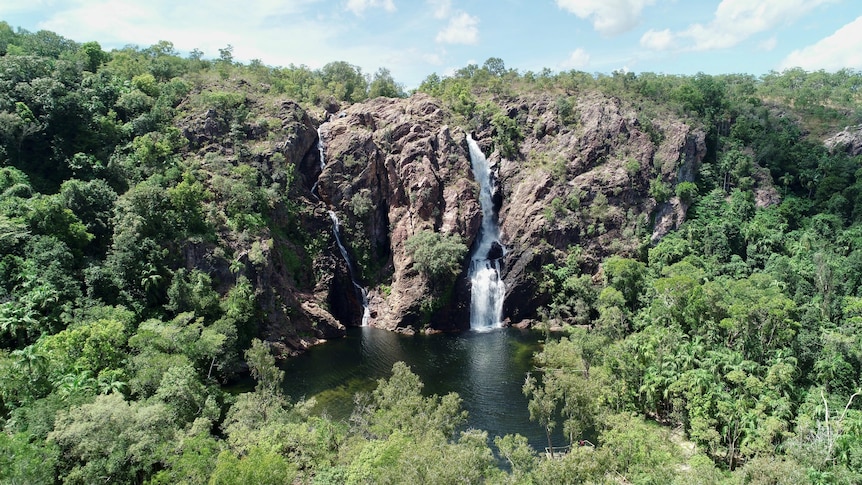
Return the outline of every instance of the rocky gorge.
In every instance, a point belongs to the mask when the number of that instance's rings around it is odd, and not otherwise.
[[[419,92],[407,98],[379,98],[311,113],[292,101],[256,108],[276,116],[267,126],[245,123],[245,136],[255,144],[254,155],[242,154],[230,143],[231,111],[214,108],[191,114],[180,123],[190,156],[205,158],[209,152],[247,162],[261,173],[262,185],[281,182],[289,171],[295,177],[294,196],[300,209],[298,220],[289,221],[284,208],[272,208],[273,223],[255,238],[239,241],[231,231],[223,231],[221,245],[230,247],[242,262],[242,272],[252,280],[263,321],[262,334],[286,355],[343,334],[345,326],[359,326],[362,318],[362,303],[353,290],[352,276],[332,236],[329,210],[338,216],[342,238],[362,285],[368,289],[369,325],[398,332],[465,330],[469,325],[470,285],[466,276],[469,260],[466,255],[457,276],[443,286],[416,269],[406,241],[423,230],[458,237],[468,249],[475,243],[481,223],[478,185],[471,171],[466,136],[470,132],[488,158],[496,185],[495,198],[505,255],[501,270],[506,289],[503,317],[509,325],[536,320],[549,297],[540,287],[542,266],[562,262],[569,247],[581,246],[583,272],[598,274],[600,260],[610,254],[636,255],[684,221],[688,203],[675,195],[676,184],[693,181],[696,170],[706,154],[706,132],[671,116],[649,116],[613,97],[595,91],[563,96],[538,93],[496,100],[498,115],[510,120],[512,149],[501,150],[501,129],[486,112],[464,120],[435,97]],[[206,266],[229,282],[228,259],[213,257],[216,245],[187,247],[184,267]],[[277,227],[293,225],[317,238],[319,249],[299,244]],[[295,260],[309,261],[312,272],[298,270]],[[257,253],[258,264],[250,264],[250,252]]]
[[[677,183],[693,180],[696,167],[706,154],[704,131],[672,118],[647,119],[614,98],[594,92],[571,97],[572,111],[564,120],[556,106],[557,98],[546,95],[523,96],[500,102],[501,111],[516,124],[521,135],[515,152],[504,156],[495,145],[496,128],[480,120],[472,131],[495,173],[502,240],[507,249],[503,270],[507,291],[503,316],[511,323],[537,318],[537,310],[547,302],[539,288],[541,266],[557,262],[571,245],[583,247],[585,272],[597,273],[599,260],[611,253],[635,255],[644,245],[657,240],[684,221],[687,204],[673,194]],[[466,329],[470,297],[465,262],[450,291],[442,291],[415,267],[405,242],[423,229],[460,237],[468,247],[475,242],[481,221],[477,185],[470,169],[465,127],[438,100],[424,93],[404,99],[379,98],[320,115],[321,137],[327,160],[322,170],[312,121],[306,115],[280,146],[288,163],[296,163],[311,216],[306,221],[322,232],[329,208],[337,213],[344,230],[343,237],[369,290],[370,326],[405,332],[426,330],[453,331]],[[320,278],[304,293],[297,288],[287,292],[300,301],[300,314],[314,322],[313,329],[336,328],[335,319],[343,325],[358,325],[362,311],[345,265],[340,262],[333,243],[314,260]],[[658,201],[653,193],[657,184],[666,188]]]

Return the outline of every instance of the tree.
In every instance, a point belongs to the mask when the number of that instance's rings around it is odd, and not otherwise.
[[[164,404],[128,403],[120,394],[111,394],[96,397],[92,403],[80,405],[58,414],[54,430],[48,436],[48,443],[55,443],[63,451],[59,471],[66,483],[93,483],[99,481],[109,481],[113,483],[132,483],[141,477],[147,477],[152,473],[160,457],[159,449],[172,439],[176,431],[172,416]]]
[[[4,431],[0,433],[0,482],[12,484],[48,484],[55,483],[55,467],[59,457],[57,447],[51,444],[40,442],[31,442],[30,437],[25,433],[10,434]]]
[[[87,372],[94,377],[104,371],[122,368],[127,355],[125,348],[127,336],[123,323],[114,319],[98,319],[69,328],[41,339],[37,345],[46,358],[53,378],[58,380],[71,373],[77,374]]]
[[[606,287],[599,295],[597,301],[597,309],[599,313],[599,317],[595,322],[596,331],[614,340],[624,337],[629,331],[629,327],[630,313],[625,305],[625,300],[621,292],[612,287]]]
[[[192,423],[197,417],[203,417],[213,421],[219,417],[220,412],[208,391],[201,382],[196,369],[188,364],[169,368],[162,378],[154,397],[167,405],[173,413],[175,424],[182,426]]]
[[[436,396],[422,397],[421,390],[423,385],[418,376],[412,373],[403,362],[397,362],[393,365],[391,378],[387,379],[380,379],[372,395],[371,407],[364,411],[370,414],[365,417],[367,424],[365,431],[376,437],[384,437],[396,431],[411,436],[420,436],[429,432],[441,433],[443,437],[451,437],[466,418],[466,413],[460,409],[461,401],[457,394],[451,393],[441,397]]]
[[[252,376],[257,382],[255,390],[260,393],[277,396],[282,394],[281,390],[284,377],[284,371],[280,370],[275,364],[275,358],[270,352],[270,348],[269,344],[254,338],[250,347],[245,353],[246,361]]]
[[[402,86],[395,82],[389,70],[385,68],[380,68],[374,75],[369,86],[368,98],[374,98],[380,96],[394,98],[406,97]]]
[[[557,405],[552,394],[547,391],[544,386],[540,386],[535,377],[528,374],[523,387],[523,392],[529,399],[528,408],[530,415],[530,419],[539,422],[545,431],[548,442],[548,451],[552,459],[554,456],[552,436],[552,432],[556,425],[555,417],[557,410]]]
[[[440,287],[445,287],[451,283],[460,270],[467,248],[457,234],[445,234],[429,230],[422,230],[411,236],[405,243],[406,250],[413,257],[414,267]]]
[[[99,43],[94,41],[83,43],[79,48],[78,52],[84,64],[86,70],[95,73],[101,65],[107,62],[111,57],[103,51]]]
[[[640,295],[643,289],[647,272],[646,266],[642,263],[632,259],[624,258],[617,256],[612,256],[603,262],[602,267],[606,283],[620,291],[625,299],[626,306],[631,310],[636,310],[639,306],[638,296]]]
[[[176,447],[165,458],[166,468],[156,473],[150,482],[154,485],[171,485],[179,483],[185,483],[191,485],[205,485],[210,483],[210,478],[216,467],[218,457],[222,449],[222,443],[210,435],[208,427],[204,429],[196,429],[194,425],[192,431],[170,444]]]
[[[495,130],[494,141],[497,148],[504,157],[511,158],[517,157],[519,152],[519,143],[524,138],[517,121],[511,118],[502,112],[498,112],[491,118],[491,123]]]
[[[247,484],[276,485],[288,485],[294,482],[297,472],[295,466],[282,456],[275,452],[262,447],[256,447],[251,449],[247,455],[240,458],[229,451],[223,451],[218,456],[215,468],[209,482],[213,485],[242,485]]]
[[[482,68],[492,75],[498,77],[504,75],[506,72],[505,64],[503,60],[495,57],[491,57],[486,60],[483,64]]]
[[[494,440],[494,445],[498,448],[499,452],[507,461],[512,470],[513,475],[516,480],[522,480],[530,474],[532,470],[536,465],[536,457],[535,452],[530,446],[526,437],[518,434],[513,435],[506,435],[502,437],[497,436]]]
[[[164,307],[173,312],[180,313],[189,311],[200,317],[211,320],[220,312],[218,293],[213,290],[211,278],[205,273],[196,269],[190,271],[180,268],[175,274],[167,290],[168,302]]]
[[[698,187],[694,182],[684,181],[676,185],[675,191],[676,195],[683,203],[689,204],[694,201],[698,194]]]
[[[324,85],[338,100],[352,102],[360,101],[366,98],[367,83],[362,73],[360,68],[343,61],[335,61],[324,65],[320,70],[320,75]]]
[[[601,445],[599,452],[599,460],[607,470],[631,483],[671,483],[675,474],[675,465],[679,460],[678,452],[666,430],[646,421],[639,417],[626,413],[621,413],[605,418],[605,428],[600,435]]]
[[[109,246],[111,236],[113,232],[113,224],[112,220],[114,208],[118,195],[103,179],[96,179],[86,182],[76,179],[64,181],[60,188],[60,195],[64,206],[68,209],[84,224],[87,232],[93,235],[91,245],[95,254],[103,257]]]

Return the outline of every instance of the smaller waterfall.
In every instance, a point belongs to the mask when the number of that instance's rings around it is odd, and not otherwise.
[[[361,322],[362,327],[367,326],[370,318],[370,312],[368,304],[368,291],[357,282],[353,266],[346,248],[343,244],[340,235],[340,223],[334,211],[330,210],[328,212],[333,224],[333,232],[341,254],[347,266],[350,278],[356,293],[360,300],[363,308],[363,312]]]
[[[368,303],[368,291],[357,282],[353,265],[350,258],[347,250],[343,244],[340,233],[340,224],[338,218],[333,210],[327,210],[333,225],[333,233],[337,243],[340,252],[347,266],[350,279],[357,296],[362,304],[363,310],[361,321],[361,326],[366,327],[370,319],[370,313]],[[323,123],[317,128],[318,142],[317,146],[319,154],[321,174],[326,167],[325,150],[325,146],[322,129]],[[318,191],[319,178],[313,185],[311,191],[312,195],[319,201],[320,199]]]
[[[325,159],[324,146],[322,130],[323,123],[317,128],[318,142],[318,148],[320,161],[320,165],[321,171],[325,168]]]
[[[321,174],[326,165],[324,149],[324,144],[322,130],[323,123],[317,128],[318,141],[317,146],[319,154],[320,166]],[[319,200],[318,192],[319,176],[317,181],[316,180],[311,189],[311,194]]]
[[[501,326],[503,303],[505,295],[505,285],[500,276],[500,261],[506,252],[499,239],[500,233],[493,201],[493,176],[486,158],[473,138],[468,134],[467,138],[474,177],[480,185],[480,205],[482,209],[482,224],[480,229],[478,242],[472,255],[468,276],[471,282],[471,298],[470,327],[474,330],[489,330]]]

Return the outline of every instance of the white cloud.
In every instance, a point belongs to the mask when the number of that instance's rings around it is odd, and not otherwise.
[[[7,18],[15,15],[35,13],[49,9],[55,8],[52,0],[31,0],[29,1],[10,1],[0,2],[0,18],[6,19]],[[11,27],[15,28],[17,26],[10,23]]]
[[[357,15],[362,15],[368,8],[381,8],[389,12],[394,12],[396,8],[393,0],[348,0],[346,7],[350,11]]]
[[[567,59],[561,64],[564,69],[584,69],[589,65],[590,57],[589,53],[582,48],[578,48],[573,51]]]
[[[635,27],[640,21],[640,15],[644,7],[653,4],[656,0],[556,0],[558,7],[568,11],[583,19],[590,19],[595,30],[606,35],[614,35],[628,31]]]
[[[721,49],[733,47],[756,34],[769,31],[779,26],[792,23],[801,18],[820,5],[837,0],[762,0],[755,2],[748,0],[722,0],[715,12],[713,19],[707,25],[696,23],[679,32],[664,31],[658,32],[651,30],[642,36],[640,45],[657,50],[667,50],[676,49],[698,51]],[[764,45],[769,46],[769,41]]]
[[[444,63],[444,58],[445,52],[441,53],[435,53],[426,53],[421,56],[424,62],[432,65],[439,66]]]
[[[768,52],[774,50],[777,45],[778,41],[776,36],[773,36],[763,41],[758,44],[758,49],[762,51]]]
[[[244,63],[256,58],[271,66],[304,65],[316,70],[329,62],[341,60],[360,66],[364,72],[372,73],[382,66],[390,68],[395,79],[409,87],[415,87],[431,71],[430,65],[443,65],[444,60],[433,54],[435,48],[440,52],[443,46],[432,44],[431,48],[420,48],[407,42],[393,42],[387,37],[369,39],[350,22],[337,21],[344,18],[346,0],[338,0],[342,10],[329,8],[322,0],[249,0],[247,8],[237,9],[234,0],[207,0],[203,9],[201,0],[178,2],[174,0],[79,0],[70,1],[36,0],[32,10],[33,16],[44,20],[21,25],[31,31],[46,29],[78,42],[97,40],[106,51],[128,45],[146,47],[162,40],[171,41],[182,56],[196,48],[202,50],[206,58],[217,58],[220,49],[232,44],[234,59]],[[0,12],[8,10],[6,2],[0,0]],[[395,0],[396,7],[403,5]]]
[[[779,68],[783,70],[794,67],[800,67],[807,70],[817,70],[821,69],[833,71],[845,68],[862,69],[862,15],[853,21],[842,27],[833,34],[808,47],[791,52],[781,63]]]
[[[644,33],[639,43],[644,47],[655,50],[666,50],[672,47],[674,40],[674,36],[669,29],[667,29],[660,31],[650,30]]]
[[[475,44],[478,40],[478,27],[479,19],[464,12],[458,12],[450,18],[447,26],[437,34],[436,41],[440,43],[457,44]]]
[[[306,64],[317,67],[329,60],[342,59],[348,54],[338,52],[332,41],[339,29],[307,14],[309,5],[317,0],[296,0],[289,2],[274,0],[259,0],[254,2],[254,8],[237,9],[235,2],[228,0],[210,0],[204,9],[200,5],[172,0],[152,0],[145,2],[130,0],[80,0],[65,7],[53,10],[50,17],[38,26],[80,42],[98,40],[106,50],[131,44],[146,47],[162,40],[173,42],[177,50],[185,52],[198,48],[208,57],[217,57],[219,49],[233,44],[235,59],[245,61],[258,57],[270,65]],[[309,45],[315,45],[315,50],[307,49]]]
[[[434,11],[434,17],[438,19],[444,19],[450,16],[452,10],[451,5],[451,0],[428,0],[428,3],[433,7]]]

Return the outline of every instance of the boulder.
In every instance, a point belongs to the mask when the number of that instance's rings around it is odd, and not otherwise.
[[[828,138],[824,141],[824,145],[833,153],[840,151],[844,152],[851,156],[857,156],[862,155],[862,125],[846,126],[844,130]]]

